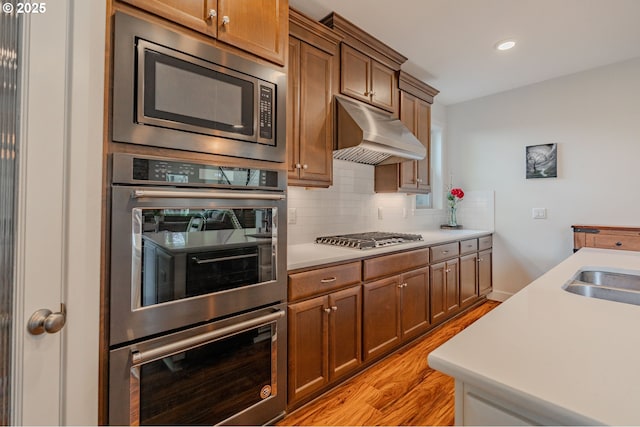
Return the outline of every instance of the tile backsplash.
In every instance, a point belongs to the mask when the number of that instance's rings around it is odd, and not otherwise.
[[[288,206],[290,220],[295,210],[295,224],[288,224],[288,244],[312,243],[318,236],[374,231],[385,231],[406,232],[423,230],[438,229],[440,224],[446,222],[446,212],[441,209],[415,209],[415,196],[404,194],[378,194],[374,192],[374,166],[333,159],[333,186],[326,189],[308,189],[300,187],[288,187]],[[458,218],[465,228],[484,229],[493,230],[493,191],[468,191],[459,206]]]

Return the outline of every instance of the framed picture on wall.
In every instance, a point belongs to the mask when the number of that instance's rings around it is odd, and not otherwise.
[[[545,144],[529,146],[526,147],[526,179],[535,178],[557,178],[557,143],[552,143],[550,144]]]

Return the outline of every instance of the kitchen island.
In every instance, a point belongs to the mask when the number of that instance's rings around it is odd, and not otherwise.
[[[637,408],[640,394],[640,333],[634,330],[640,321],[640,306],[587,297],[567,292],[562,287],[580,268],[640,273],[640,252],[583,248],[533,282],[494,310],[431,353],[427,359],[431,367],[456,378],[456,425],[538,424],[569,425],[599,424],[618,425],[640,425],[640,413]]]

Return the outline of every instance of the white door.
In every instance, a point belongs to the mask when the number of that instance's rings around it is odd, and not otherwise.
[[[37,7],[24,8],[22,42],[19,52],[21,67],[19,157],[15,306],[14,315],[14,363],[12,387],[12,423],[26,425],[96,425],[98,420],[99,295],[100,281],[101,196],[106,3],[102,1],[56,0],[30,4]],[[28,318],[41,308],[59,312],[63,302],[66,306],[66,326],[57,333],[30,334],[27,330]],[[22,2],[2,0],[4,14],[12,3],[16,14]]]

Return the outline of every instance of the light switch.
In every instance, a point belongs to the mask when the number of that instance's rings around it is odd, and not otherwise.
[[[287,219],[287,223],[290,224],[296,224],[297,222],[297,209],[295,208],[288,208]]]
[[[382,207],[378,207],[377,210],[377,215],[379,220],[382,220],[383,218],[383,209]]]
[[[546,219],[547,217],[547,213],[546,208],[533,208],[532,211],[532,218],[535,219]]]

